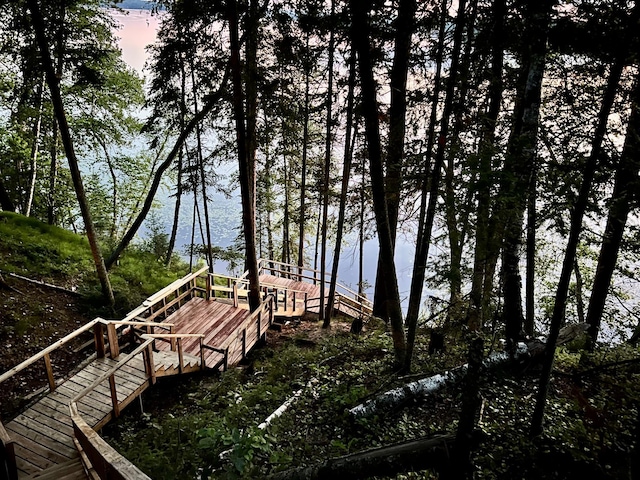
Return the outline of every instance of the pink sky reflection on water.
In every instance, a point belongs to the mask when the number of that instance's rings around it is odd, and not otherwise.
[[[115,33],[124,61],[141,74],[145,63],[148,57],[146,47],[155,42],[157,30],[161,19],[159,15],[155,14],[152,15],[148,10],[124,10],[125,14],[113,9],[112,15],[120,27]]]

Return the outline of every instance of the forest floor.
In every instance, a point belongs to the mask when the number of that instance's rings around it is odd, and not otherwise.
[[[398,379],[391,370],[392,345],[383,325],[370,325],[360,337],[349,334],[349,322],[338,321],[325,331],[313,317],[284,324],[281,331],[269,331],[266,343],[251,353],[246,363],[223,374],[198,374],[188,378],[167,378],[145,393],[143,415],[136,406],[126,410],[123,417],[103,432],[113,445],[155,479],[193,477],[197,465],[208,465],[214,472],[212,478],[261,477],[269,473],[412,438],[454,432],[460,408],[460,391],[450,388],[422,401],[399,405],[395,410],[354,422],[345,411],[375,394],[415,378]],[[549,399],[545,436],[529,441],[526,430],[536,389],[537,372],[534,365],[485,376],[482,389],[483,405],[480,426],[486,438],[475,453],[477,478],[576,479],[627,479],[634,445],[637,406],[640,402],[638,350],[628,348],[606,349],[587,357],[578,350],[560,349]],[[79,296],[5,276],[12,289],[0,288],[0,371],[7,370],[90,320]],[[16,398],[47,386],[40,364],[30,373],[0,389],[3,421],[16,413],[21,404]],[[416,377],[442,372],[464,362],[464,348],[452,348],[445,354],[428,356],[422,344],[416,351]],[[270,426],[267,434],[254,428],[297,390],[303,390],[300,400]],[[84,338],[52,362],[61,377],[86,355],[76,350]],[[390,478],[438,478],[435,472],[409,471]],[[232,449],[228,464],[219,460],[218,452]],[[240,467],[235,462],[239,456],[247,462]]]
[[[0,288],[0,372],[4,372],[22,362],[89,321],[79,296],[21,280],[14,277],[4,276],[6,283],[9,287]],[[19,399],[32,394],[48,384],[42,360],[18,376],[11,379],[0,388],[0,416],[3,420],[15,414],[21,403]],[[82,337],[55,352],[52,358],[52,363],[56,376],[62,377],[74,368],[86,355],[77,349],[89,338]]]

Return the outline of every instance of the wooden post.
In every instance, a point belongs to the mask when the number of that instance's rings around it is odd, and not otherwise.
[[[115,418],[118,418],[120,414],[120,409],[117,397],[116,385],[115,380],[115,373],[109,376],[109,381],[111,396],[112,403],[114,415]]]
[[[207,300],[211,300],[212,294],[212,275],[209,273],[207,273],[206,280],[206,290],[205,299]]]
[[[2,458],[6,461],[8,480],[16,480],[18,479],[14,445],[14,441],[9,436],[1,422],[0,423],[0,448],[3,452]]]
[[[237,283],[234,283],[233,286],[233,305],[236,309],[238,306],[238,287]]]
[[[109,345],[109,349],[111,358],[116,359],[119,355],[119,347],[117,335],[116,327],[114,323],[107,323],[107,334]]]
[[[274,291],[274,298],[275,310],[278,310],[278,297],[279,293],[277,288],[275,288]]]
[[[225,350],[224,354],[223,371],[227,371],[228,367],[229,353],[229,348],[228,346]]]
[[[297,292],[295,291],[293,291],[293,309],[294,313],[297,308]]]
[[[156,378],[155,365],[154,361],[152,344],[149,344],[147,348],[143,352],[143,356],[145,364],[145,369],[146,373],[149,377],[151,385],[155,384],[157,379]]]
[[[45,365],[50,391],[52,392],[56,389],[56,385],[54,377],[49,353],[46,353],[43,358],[44,358]]]
[[[176,351],[176,341],[175,337],[171,336],[170,339],[171,351]],[[175,334],[175,326],[172,324],[170,327],[170,333],[171,335]]]
[[[262,314],[262,310],[258,312],[257,319],[257,341],[261,340],[262,332],[261,324],[262,324],[261,320]]]
[[[201,366],[201,370],[204,370],[205,368],[205,361],[203,343],[203,338],[201,335],[199,343],[200,345],[200,356]]]
[[[227,288],[230,289],[231,289],[232,285],[232,281],[231,278],[227,278]],[[231,298],[232,293],[229,290],[227,293],[227,298]]]
[[[182,374],[183,372],[183,364],[184,362],[182,344],[182,339],[180,336],[177,340],[178,359],[179,361],[179,373]]]
[[[96,351],[97,358],[105,358],[105,349],[104,330],[104,326],[101,322],[97,322],[94,326],[94,343]]]

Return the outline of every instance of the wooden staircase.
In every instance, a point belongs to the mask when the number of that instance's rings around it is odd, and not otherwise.
[[[145,475],[104,442],[96,433],[161,377],[195,372],[207,368],[226,369],[242,360],[256,343],[263,339],[276,316],[299,316],[319,305],[319,272],[304,273],[297,267],[276,262],[260,260],[264,299],[259,308],[251,313],[247,306],[248,285],[246,274],[239,278],[207,273],[207,267],[174,282],[149,298],[122,320],[114,321],[95,319],[0,376],[0,385],[38,362],[42,362],[50,390],[4,426],[0,421],[0,480],[30,478],[65,480],[85,478],[147,479]],[[68,378],[61,380],[54,377],[51,354],[86,332],[93,332],[95,351],[93,359]],[[336,300],[337,310],[355,317],[370,314],[370,305],[353,292],[343,287]],[[132,350],[125,353],[120,351],[126,339]],[[341,309],[346,304],[350,310]]]

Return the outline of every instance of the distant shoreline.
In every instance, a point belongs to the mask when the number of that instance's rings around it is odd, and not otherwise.
[[[124,0],[116,5],[117,7],[122,9],[129,10],[146,10],[151,11],[153,3],[146,0]]]

